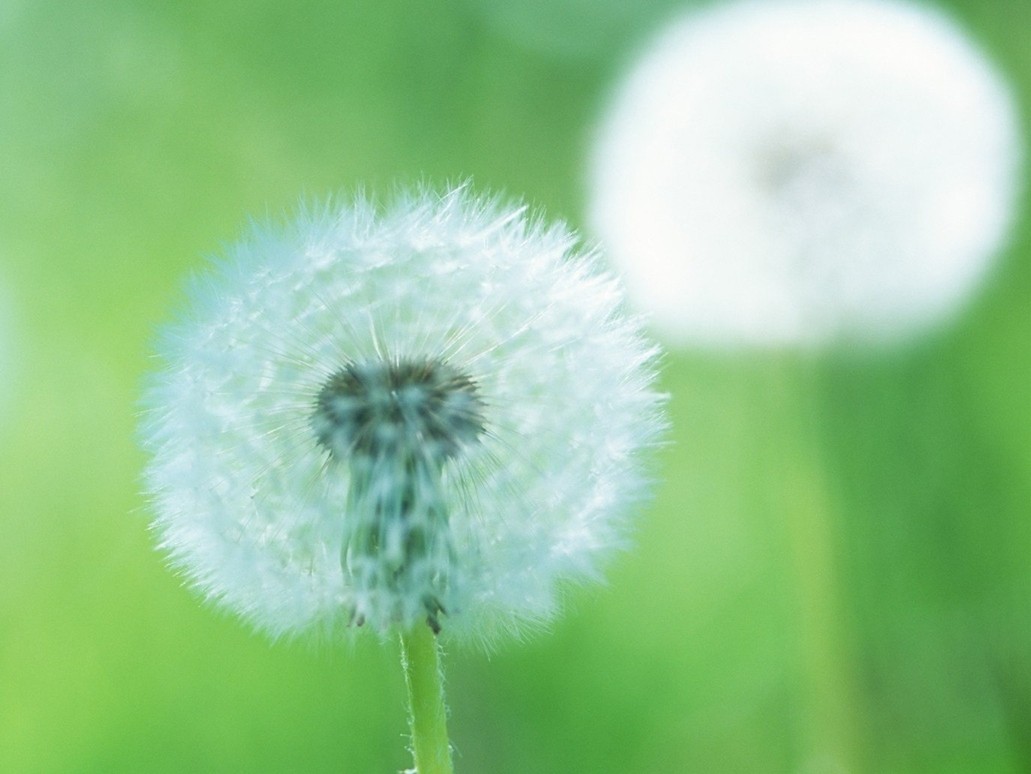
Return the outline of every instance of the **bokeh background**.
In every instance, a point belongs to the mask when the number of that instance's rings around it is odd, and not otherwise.
[[[247,216],[279,215],[307,196],[357,188],[387,195],[397,182],[473,179],[477,187],[519,195],[578,226],[584,219],[587,146],[606,97],[639,45],[681,4],[668,0],[356,0],[351,2],[188,0],[5,0],[0,6],[0,298],[10,321],[0,414],[0,772],[389,772],[406,768],[404,696],[395,643],[366,638],[339,648],[270,643],[200,604],[154,553],[138,478],[143,458],[134,441],[138,394],[156,328],[175,308],[183,277],[240,232]],[[657,460],[657,499],[640,517],[636,548],[611,563],[608,587],[571,591],[552,631],[486,654],[454,649],[447,654],[451,725],[459,772],[1025,772],[1031,769],[1031,226],[1025,202],[1010,246],[964,315],[929,337],[861,355],[671,353],[664,362],[674,430]],[[1023,113],[1031,102],[1031,5],[1025,0],[942,0],[1013,81]]]

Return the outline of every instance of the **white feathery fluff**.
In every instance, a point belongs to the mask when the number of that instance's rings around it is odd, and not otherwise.
[[[625,313],[621,289],[567,228],[528,217],[526,208],[475,197],[464,186],[439,194],[423,189],[402,194],[383,211],[366,199],[309,208],[287,226],[253,225],[246,236],[191,285],[182,319],[166,328],[158,349],[163,364],[146,389],[141,441],[151,456],[144,478],[153,500],[155,531],[172,562],[205,596],[275,637],[307,634],[331,637],[359,624],[380,632],[425,621],[452,637],[483,642],[549,619],[556,610],[556,584],[597,577],[599,560],[624,543],[629,513],[648,487],[639,452],[654,443],[663,426],[661,397],[654,389],[656,349],[643,338],[639,321]]]
[[[653,41],[617,88],[598,132],[590,168],[590,222],[628,282],[628,289],[670,343],[710,346],[818,345],[836,341],[879,342],[925,330],[952,315],[987,272],[1013,218],[1022,153],[1016,110],[1008,85],[974,43],[950,19],[926,6],[887,0],[739,0],[685,13]]]

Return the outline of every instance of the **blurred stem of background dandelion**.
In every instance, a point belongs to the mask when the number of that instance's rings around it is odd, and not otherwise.
[[[862,742],[847,615],[840,591],[837,500],[830,482],[821,442],[817,363],[801,353],[781,353],[772,355],[761,374],[765,428],[772,453],[767,471],[772,508],[783,525],[790,567],[787,576],[793,584],[798,668],[801,681],[799,740],[805,771],[860,771]]]
[[[712,604],[724,609],[711,644],[698,632],[701,662],[719,675],[705,709],[693,704],[694,712],[752,716],[752,738],[760,727],[778,741],[763,754],[742,753],[737,770],[779,770],[812,773],[864,771],[872,764],[862,690],[864,676],[854,655],[862,650],[851,604],[846,515],[854,511],[838,493],[830,439],[823,382],[826,356],[789,350],[761,352],[680,355],[669,370],[676,428],[694,438],[694,449],[686,449],[677,500],[693,504],[702,523],[678,536],[692,564],[700,564],[698,575],[691,575],[694,597],[720,596]],[[693,721],[690,734],[703,733],[729,720]],[[745,599],[753,607],[743,615],[737,606]]]

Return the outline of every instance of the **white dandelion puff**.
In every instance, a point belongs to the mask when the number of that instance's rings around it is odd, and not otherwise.
[[[647,487],[638,452],[653,443],[662,426],[660,398],[653,388],[655,350],[641,336],[639,322],[624,313],[620,289],[565,227],[543,225],[518,208],[476,199],[463,187],[438,197],[424,190],[407,194],[381,213],[368,201],[310,209],[285,229],[255,225],[210,275],[194,282],[184,319],[167,329],[160,350],[164,365],[146,391],[142,441],[152,456],[145,473],[160,542],[174,563],[207,597],[274,636],[333,633],[362,624],[379,631],[425,622],[465,639],[484,639],[550,618],[556,607],[556,584],[594,577],[601,559],[625,540],[628,512]]]
[[[948,18],[924,6],[878,0],[744,0],[688,13],[655,41],[619,88],[598,135],[592,159],[590,219],[635,296],[670,341],[693,344],[742,345],[821,344],[836,340],[880,341],[929,328],[955,311],[987,272],[1013,218],[1021,153],[1016,111],[1008,86],[979,50]]]

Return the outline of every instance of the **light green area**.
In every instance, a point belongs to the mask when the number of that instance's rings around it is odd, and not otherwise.
[[[579,38],[548,27],[533,48],[535,12],[481,8],[490,0],[315,2],[13,0],[0,6],[0,279],[14,305],[18,381],[8,414],[0,413],[0,772],[394,772],[407,767],[404,685],[395,642],[368,637],[333,649],[269,643],[198,603],[154,553],[138,479],[143,457],[134,444],[136,402],[155,327],[171,314],[184,276],[239,233],[248,215],[280,214],[306,195],[357,188],[386,194],[396,181],[474,179],[477,185],[528,197],[555,216],[582,219],[585,141],[612,79],[635,45],[673,3],[597,3]],[[456,770],[467,773],[829,772],[828,759],[851,760],[859,772],[1018,772],[1031,766],[1031,223],[1025,214],[999,270],[961,319],[931,340],[861,357],[669,356],[662,385],[671,393],[672,443],[659,455],[657,501],[640,517],[636,546],[610,566],[607,587],[572,591],[553,630],[486,655],[453,649],[446,658]],[[1031,6],[1024,0],[948,2],[1014,79],[1025,115],[1031,102]],[[590,5],[579,0],[541,20],[571,28]]]

